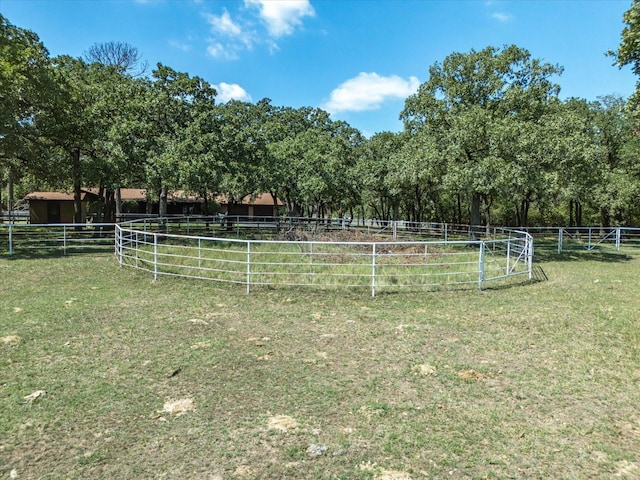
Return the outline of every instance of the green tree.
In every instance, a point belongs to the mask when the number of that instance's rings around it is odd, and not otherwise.
[[[81,189],[86,178],[90,177],[95,158],[95,139],[99,137],[101,129],[100,118],[94,115],[92,110],[101,92],[100,87],[96,80],[98,67],[94,65],[88,65],[84,61],[67,56],[60,56],[52,60],[55,86],[48,96],[46,105],[35,119],[35,125],[44,141],[48,143],[48,155],[56,161],[57,172],[70,180],[74,194],[74,222],[79,223],[84,221],[81,200],[82,194]]]
[[[614,96],[605,96],[588,105],[589,111],[589,117],[588,122],[591,127],[591,140],[595,151],[598,173],[598,181],[594,183],[590,197],[590,204],[595,211],[599,213],[601,225],[610,226],[613,221],[618,225],[627,223],[635,206],[637,196],[639,192],[639,179],[633,168],[637,162],[635,156],[627,155],[633,134],[633,123],[629,116],[623,98]]]
[[[472,225],[481,225],[481,207],[484,203],[485,223],[489,224],[491,206],[501,186],[497,179],[513,157],[511,152],[508,157],[500,153],[513,151],[505,144],[509,140],[502,128],[510,121],[517,121],[522,125],[536,120],[544,111],[550,99],[557,95],[560,88],[549,79],[561,73],[561,68],[532,58],[528,51],[512,45],[501,49],[489,47],[482,50],[451,54],[441,64],[437,63],[429,69],[429,80],[421,85],[418,92],[407,99],[401,117],[410,136],[421,133],[433,138],[437,149],[448,159],[444,182],[455,192],[469,198],[469,220]]]
[[[5,170],[8,183],[8,205],[11,210],[13,203],[13,183],[22,175],[30,171],[41,173],[50,170],[48,164],[42,160],[42,146],[35,122],[53,88],[52,75],[48,52],[35,33],[12,25],[9,20],[0,14],[0,169]]]
[[[158,192],[160,217],[167,214],[167,199],[170,191],[182,188],[185,178],[190,176],[190,165],[186,157],[188,150],[184,142],[190,143],[189,135],[192,131],[188,128],[200,114],[214,106],[216,93],[214,88],[199,77],[191,77],[188,73],[178,72],[160,63],[152,73],[152,78],[147,86],[146,111],[144,118],[144,131],[139,133],[146,153],[146,176],[150,188]]]
[[[397,220],[400,201],[400,189],[395,185],[390,184],[389,180],[392,167],[392,157],[402,148],[402,138],[400,134],[389,132],[384,132],[376,134],[365,142],[362,151],[362,156],[356,167],[356,173],[362,187],[362,198],[374,217],[383,220]]]
[[[610,56],[614,57],[615,61],[619,68],[630,65],[634,74],[640,76],[640,0],[633,0],[629,9],[624,13],[623,18],[625,25],[621,33],[621,40],[617,50],[608,52]],[[635,92],[628,100],[631,110],[637,115],[640,104],[640,83],[637,83]]]
[[[359,190],[354,176],[359,146],[364,142],[361,133],[344,122],[333,122],[326,111],[307,107],[296,109],[286,108],[275,112],[269,127],[271,141],[268,145],[269,165],[273,190],[280,192],[290,214],[296,216],[305,214],[309,216],[331,214],[337,209],[339,216],[352,209]]]

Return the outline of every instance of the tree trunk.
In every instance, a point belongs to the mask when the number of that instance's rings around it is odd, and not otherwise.
[[[524,200],[523,210],[522,221],[522,227],[528,227],[528,215],[530,208],[531,202],[528,198]]]
[[[486,195],[484,197],[483,195],[485,206],[485,232],[487,236],[490,236],[490,229],[491,219],[490,210],[492,205],[492,201],[493,201],[490,196]]]
[[[153,213],[153,209],[152,200],[148,190],[147,188],[145,195],[146,206],[145,204],[145,212],[148,216],[149,215]]]
[[[423,215],[422,198],[422,192],[419,186],[416,185],[414,193],[415,195],[414,219],[415,223],[421,221],[422,213]]]
[[[122,215],[122,203],[121,188],[117,187],[115,191],[115,222],[119,222],[123,219],[121,217]]]
[[[9,166],[8,173],[8,191],[7,193],[8,197],[9,223],[13,223],[14,198],[14,190],[13,169]]]
[[[82,175],[80,161],[80,150],[76,147],[71,150],[72,171],[74,196],[74,223],[80,224],[84,222],[82,203]],[[77,226],[75,230],[79,230],[81,227]]]
[[[114,190],[110,189],[106,189],[104,193],[104,215],[102,221],[109,223],[112,223],[114,220]],[[104,230],[108,230],[106,227]]]
[[[168,199],[168,192],[167,187],[163,185],[160,189],[159,200],[159,217],[164,219],[167,215]]]
[[[581,202],[577,201],[576,204],[576,220],[577,226],[582,226],[583,223],[582,218],[582,206]]]
[[[278,198],[277,194],[275,192],[271,191],[270,193],[272,197],[273,201],[273,215],[276,219],[276,221],[279,215]]]
[[[574,225],[573,208],[573,200],[570,200],[569,203],[569,227],[572,227],[576,225]]]
[[[474,192],[471,198],[470,221],[472,236],[474,240],[478,239],[481,228],[481,197],[479,193]]]

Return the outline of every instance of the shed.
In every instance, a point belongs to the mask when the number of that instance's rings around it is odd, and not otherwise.
[[[48,191],[50,192],[32,192],[23,198],[29,202],[29,213],[30,222],[34,224],[63,223],[74,223],[74,193]],[[225,196],[219,195],[214,199],[220,206],[220,213],[236,216],[253,217],[269,217],[277,215],[278,208],[284,204],[278,199],[276,204],[271,194],[261,194],[255,197],[247,195],[239,202],[230,202]],[[168,199],[167,211],[168,215],[186,215],[203,213],[204,198],[181,190],[170,192]],[[121,198],[123,202],[123,213],[158,214],[158,203],[155,199],[148,205],[149,197],[146,189],[121,188]],[[90,204],[99,200],[99,190],[95,188],[82,188],[82,219],[93,213]]]
[[[61,192],[32,192],[23,198],[29,202],[29,215],[30,223],[35,224],[64,223],[74,223],[74,194]],[[82,218],[86,218],[87,201],[98,199],[96,194],[82,189]]]

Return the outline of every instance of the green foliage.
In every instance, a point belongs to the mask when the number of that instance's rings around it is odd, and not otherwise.
[[[637,0],[633,0],[630,7],[623,16],[623,20],[625,25],[621,33],[621,41],[617,50],[608,52],[610,56],[614,57],[617,65],[621,68],[629,64],[636,75],[640,75],[640,2]],[[629,101],[631,109],[636,113],[640,104],[640,93],[637,86],[636,91]]]
[[[97,187],[102,195],[101,209],[105,220],[113,219],[118,187],[142,187],[165,208],[169,191],[182,190],[211,199],[220,193],[232,201],[267,191],[283,201],[288,215],[351,216],[457,223],[526,225],[532,222],[630,224],[640,220],[640,210],[635,201],[640,190],[640,174],[635,157],[639,148],[633,106],[614,96],[592,102],[576,98],[563,102],[558,99],[560,66],[544,63],[516,45],[451,54],[429,68],[429,78],[406,101],[401,116],[406,128],[402,133],[380,132],[368,140],[344,121],[335,121],[321,108],[274,106],[271,101],[215,103],[216,90],[204,80],[161,64],[147,77],[131,75],[139,60],[137,48],[114,42],[96,45],[85,60],[62,56],[51,59],[35,33],[19,28],[0,15],[0,178],[9,185],[9,197],[32,188],[73,188],[79,200],[81,186]],[[636,40],[640,4],[635,0],[626,14],[621,46],[613,55],[620,66],[631,64],[637,73],[640,63]]]
[[[484,201],[486,222],[490,224],[490,208],[495,198],[510,188],[512,192],[518,189],[512,182],[522,180],[509,174],[521,166],[521,157],[526,145],[519,145],[521,132],[538,133],[538,125],[548,113],[559,90],[558,86],[550,81],[550,77],[561,74],[561,67],[541,63],[525,50],[512,45],[501,50],[491,47],[479,51],[471,50],[468,54],[452,53],[443,62],[430,67],[430,79],[419,87],[419,91],[407,99],[401,116],[409,133],[415,136],[421,135],[431,138],[437,152],[441,155],[440,162],[444,163],[443,182],[454,192],[471,197],[470,224],[480,225],[480,201]],[[537,134],[533,142],[545,142],[545,136]],[[532,201],[529,192],[521,192],[527,202]]]

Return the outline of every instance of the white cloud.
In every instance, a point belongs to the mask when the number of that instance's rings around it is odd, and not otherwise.
[[[211,56],[215,58],[221,58],[229,60],[234,60],[238,58],[236,51],[232,47],[224,46],[220,43],[211,40],[207,48],[207,53]]]
[[[344,82],[331,92],[330,99],[321,107],[331,113],[336,113],[346,111],[362,111],[379,109],[387,99],[403,99],[416,92],[420,84],[419,80],[414,76],[404,79],[396,75],[384,77],[374,72],[370,73],[361,72],[359,75]]]
[[[221,103],[225,103],[231,100],[252,101],[251,97],[244,88],[237,84],[230,84],[222,82],[217,85],[212,85],[218,92],[217,98]]]
[[[180,50],[184,52],[187,52],[191,50],[191,45],[187,43],[182,42],[175,40],[169,40],[169,45]]]
[[[245,0],[245,5],[254,6],[259,9],[262,20],[266,23],[269,34],[274,37],[280,37],[292,34],[296,28],[302,25],[302,18],[315,15],[315,11],[308,0]]]
[[[210,27],[214,38],[209,40],[209,45],[206,50],[210,55],[216,58],[221,58],[229,60],[234,60],[239,58],[238,52],[245,49],[251,49],[254,43],[255,33],[246,29],[239,23],[233,20],[228,11],[224,9],[222,15],[206,14],[204,15]]]
[[[505,23],[510,21],[514,18],[513,17],[512,15],[500,12],[492,12],[491,17],[501,22]]]
[[[211,26],[213,32],[228,36],[235,37],[242,35],[242,28],[232,20],[228,11],[225,8],[222,14],[223,15],[205,14],[207,21]]]

